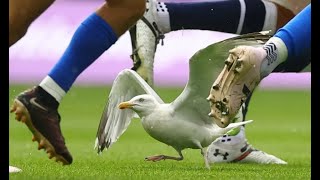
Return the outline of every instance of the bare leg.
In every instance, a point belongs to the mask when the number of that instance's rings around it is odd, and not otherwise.
[[[118,36],[122,34],[142,16],[145,10],[145,0],[107,0],[96,12],[91,14],[77,29],[72,38],[66,50],[58,62],[38,86],[23,92],[18,95],[14,101],[14,105],[10,111],[15,113],[17,120],[26,121],[28,127],[36,138],[34,138],[39,144],[39,148],[45,148],[46,152],[51,154],[49,157],[50,159],[53,151],[56,159],[66,164],[71,164],[73,159],[67,148],[61,131],[60,124],[61,117],[58,112],[59,103],[71,87],[79,75],[87,68],[104,52],[117,40]],[[37,98],[37,103],[47,108],[47,112],[42,110],[29,103],[31,98]],[[17,5],[18,1],[14,1],[13,5]],[[42,14],[37,11],[36,15]]]
[[[102,7],[97,10],[97,14],[107,22],[109,23],[112,28],[118,36],[119,37],[123,34],[132,26],[143,16],[145,9],[146,4],[145,0],[108,0]]]
[[[55,0],[9,0],[9,47],[15,43],[23,37],[27,31],[27,30],[31,23],[45,11]]]

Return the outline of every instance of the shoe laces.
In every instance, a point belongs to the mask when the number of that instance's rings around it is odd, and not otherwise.
[[[156,44],[159,44],[160,40],[161,42],[162,47],[164,44],[164,40],[165,36],[159,29],[156,23],[154,21],[152,24],[156,31],[158,35],[156,37]]]

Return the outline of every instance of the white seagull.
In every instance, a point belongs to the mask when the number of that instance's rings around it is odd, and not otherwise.
[[[266,38],[264,34],[252,33],[251,34],[234,37],[211,45],[206,48],[199,51],[189,60],[189,80],[182,93],[171,103],[165,103],[151,87],[133,70],[127,69],[120,72],[114,81],[108,100],[101,118],[96,137],[95,148],[100,153],[105,149],[110,148],[126,130],[136,112],[141,119],[142,125],[146,132],[153,138],[174,148],[178,153],[180,157],[175,157],[164,155],[158,155],[145,158],[148,161],[158,161],[167,159],[178,160],[183,160],[182,150],[187,148],[196,149],[200,149],[204,159],[206,167],[210,169],[206,154],[206,147],[210,145],[215,139],[223,135],[230,130],[253,121],[249,120],[244,122],[231,123],[226,128],[220,128],[212,119],[208,114],[210,111],[210,106],[206,98],[210,90],[212,82],[216,79],[224,64],[224,60],[228,57],[228,50],[238,45],[250,44],[257,45],[262,43],[261,39]]]

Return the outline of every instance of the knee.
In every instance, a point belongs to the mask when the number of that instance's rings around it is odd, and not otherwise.
[[[138,20],[143,16],[146,8],[146,0],[108,0],[107,2],[110,7],[117,7],[122,10],[124,11],[120,13],[124,13],[131,17],[130,19],[138,21],[136,20]]]
[[[132,16],[137,20],[138,20],[144,15],[146,8],[146,0],[129,0],[135,2],[133,5],[135,7],[130,8],[132,9]]]
[[[26,34],[28,28],[31,23],[23,13],[15,13],[9,12],[9,36],[13,36],[19,39],[20,38]]]

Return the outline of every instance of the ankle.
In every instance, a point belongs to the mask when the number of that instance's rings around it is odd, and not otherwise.
[[[35,90],[38,95],[39,95],[39,99],[44,105],[54,109],[58,109],[59,103],[55,98],[46,91],[40,86],[37,86]]]
[[[262,61],[261,68],[261,79],[269,75],[278,65],[282,63],[287,59],[288,53],[287,47],[281,39],[277,37],[272,37],[266,42],[262,49],[264,50],[266,54]]]

